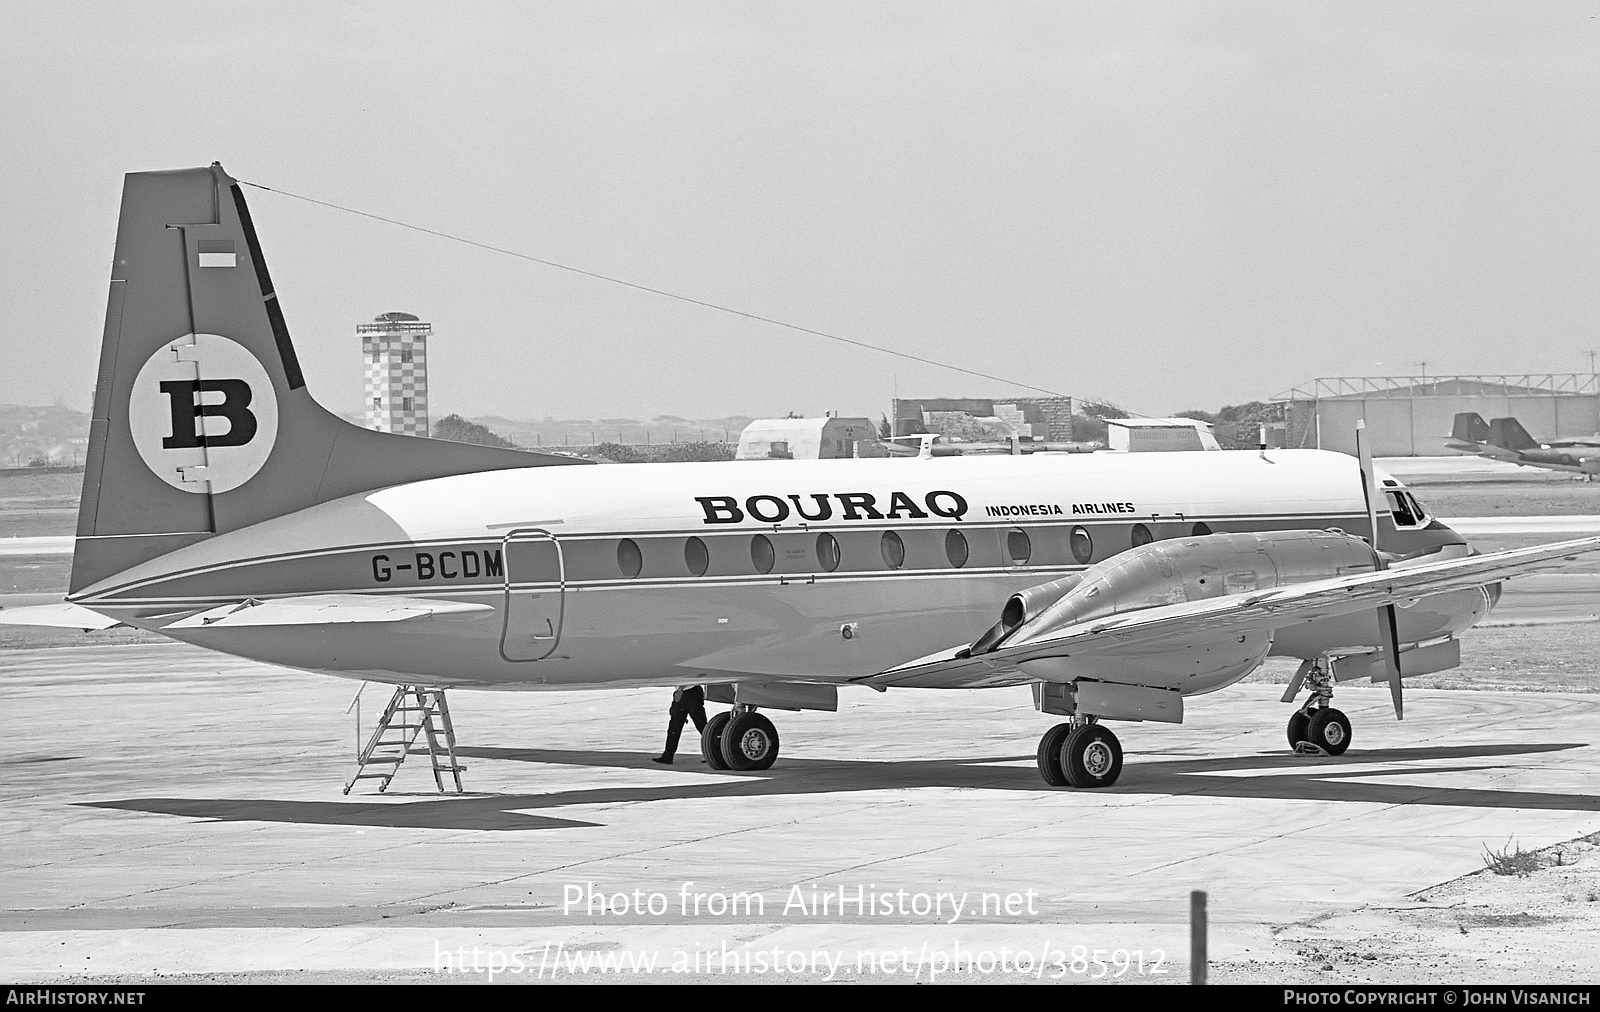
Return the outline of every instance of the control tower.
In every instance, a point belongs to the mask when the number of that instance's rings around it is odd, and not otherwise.
[[[386,312],[370,323],[357,325],[357,334],[361,338],[366,380],[366,427],[380,431],[425,436],[430,434],[427,400],[426,344],[432,325],[407,312]]]

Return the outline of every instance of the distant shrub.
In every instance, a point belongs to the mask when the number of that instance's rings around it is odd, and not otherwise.
[[[706,442],[667,443],[653,459],[665,462],[716,461],[733,460],[734,450],[729,444]]]
[[[1513,838],[1504,847],[1497,851],[1489,849],[1486,844],[1483,859],[1486,867],[1496,875],[1525,877],[1540,869],[1542,862],[1537,851],[1524,850]]]
[[[734,450],[730,444],[708,442],[685,442],[641,445],[608,442],[595,445],[592,454],[617,463],[714,461],[733,460]]]
[[[592,454],[617,463],[629,463],[644,462],[649,459],[639,448],[615,442],[605,442],[594,446]]]
[[[480,424],[468,421],[456,413],[442,419],[434,426],[433,437],[437,439],[488,446],[512,448],[515,444]]]

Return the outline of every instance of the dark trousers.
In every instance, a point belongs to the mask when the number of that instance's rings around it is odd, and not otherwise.
[[[682,731],[687,720],[692,719],[697,731],[703,731],[707,721],[703,692],[696,691],[691,693],[685,693],[683,699],[674,701],[669,708],[669,721],[663,755],[668,758],[673,758],[677,749]]]

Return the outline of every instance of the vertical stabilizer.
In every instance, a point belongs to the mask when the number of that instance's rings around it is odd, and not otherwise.
[[[1477,412],[1464,412],[1455,415],[1451,436],[1453,440],[1466,443],[1482,443],[1489,440],[1490,430],[1488,425]]]
[[[581,461],[559,456],[461,444],[365,430],[324,410],[308,393],[240,186],[216,164],[206,168],[128,174],[125,182],[94,404],[71,587],[74,592],[130,566],[202,539],[339,497],[401,483],[460,473]]]
[[[1517,451],[1540,448],[1540,444],[1528,433],[1515,417],[1492,419],[1489,424],[1490,432],[1487,442],[1505,449]]]

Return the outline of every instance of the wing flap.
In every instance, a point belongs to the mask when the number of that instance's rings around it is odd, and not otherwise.
[[[167,629],[230,628],[343,624],[381,624],[425,619],[474,616],[492,613],[494,609],[491,605],[436,599],[358,595],[311,595],[267,600],[252,599],[199,612],[163,627]]]

